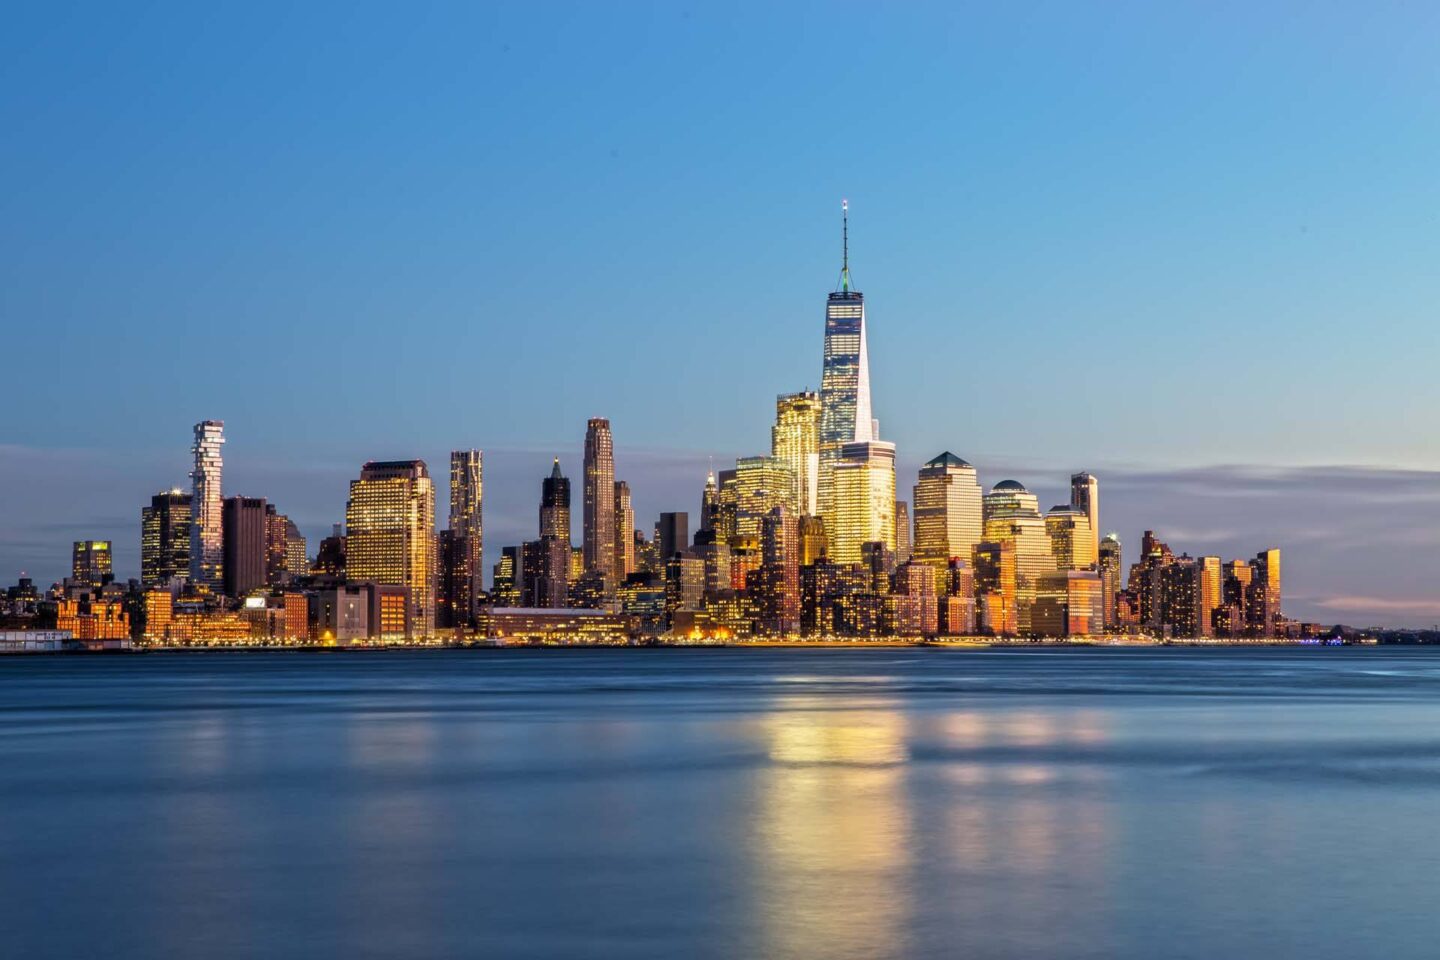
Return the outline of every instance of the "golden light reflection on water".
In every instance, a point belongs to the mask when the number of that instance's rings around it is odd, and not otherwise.
[[[874,957],[902,952],[901,945],[913,907],[910,901],[911,827],[904,782],[907,754],[905,717],[894,710],[811,711],[803,698],[782,698],[779,710],[766,715],[761,722],[772,762],[758,776],[753,858],[764,956],[795,958]]]

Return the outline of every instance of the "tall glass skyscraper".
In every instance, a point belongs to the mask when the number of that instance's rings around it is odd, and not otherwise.
[[[1099,502],[1098,481],[1094,476],[1085,471],[1071,475],[1071,505],[1086,514],[1090,530],[1091,542],[1086,546],[1089,551],[1098,553],[1099,532],[1098,511]]]
[[[920,470],[913,490],[914,558],[933,567],[939,584],[948,575],[950,559],[957,557],[969,563],[974,546],[982,540],[982,493],[974,466],[947,451],[927,462]]]
[[[190,570],[191,496],[176,489],[153,495],[150,506],[142,508],[141,520],[142,540],[142,584],[148,587],[162,585],[177,577],[188,577]]]
[[[772,456],[789,462],[795,477],[796,491],[791,512],[803,515],[815,515],[818,510],[818,477],[820,402],[819,395],[812,390],[777,396],[775,423],[772,428]]]
[[[351,482],[346,515],[347,576],[352,580],[408,587],[413,631],[422,638],[432,635],[435,623],[436,551],[434,487],[424,460],[400,461],[371,461],[363,465],[359,479]]]
[[[593,418],[588,421],[585,441],[583,469],[583,556],[585,571],[602,577],[612,587],[616,580],[614,567],[615,553],[614,475],[613,440],[608,418]]]
[[[820,514],[829,519],[835,508],[834,470],[845,444],[867,442],[878,439],[878,432],[872,416],[863,294],[853,289],[848,267],[848,203],[844,207],[844,246],[839,289],[827,296],[823,362],[820,398],[821,406],[819,448],[818,506]],[[893,526],[893,505],[887,508]]]
[[[196,587],[217,596],[223,589],[222,446],[225,442],[223,421],[207,420],[195,425],[193,446],[194,466],[190,476],[192,480],[192,506],[190,548],[190,581]]]
[[[446,579],[453,589],[451,614],[458,623],[467,623],[477,614],[479,597],[483,591],[483,463],[482,450],[453,450],[450,459],[450,500],[448,525],[454,545],[450,559],[452,567]]]
[[[539,534],[542,538],[547,536],[562,540],[568,549],[571,543],[571,502],[570,481],[562,474],[557,456],[553,462],[551,474],[542,481],[542,497],[539,509]]]

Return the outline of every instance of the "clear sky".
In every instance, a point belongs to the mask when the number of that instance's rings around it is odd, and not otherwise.
[[[1134,551],[1145,526],[1192,553],[1286,549],[1287,613],[1364,624],[1440,620],[1440,451],[1429,437],[1440,386],[1434,375],[1440,270],[1440,6],[1421,3],[638,4],[49,4],[10,5],[0,40],[0,385],[0,583],[26,569],[46,583],[64,573],[71,538],[115,537],[122,575],[138,574],[138,509],[152,491],[185,483],[190,426],[203,417],[227,421],[227,492],[270,497],[314,538],[343,515],[345,485],[365,459],[422,456],[442,475],[450,448],[487,450],[487,553],[531,535],[539,480],[553,451],[577,478],[585,418],[608,415],[643,526],[662,509],[695,509],[706,461],[765,451],[775,394],[819,384],[823,299],[839,273],[839,198],[850,198],[853,274],[869,305],[873,393],[883,435],[900,445],[902,491],[921,461],[947,448],[976,463],[987,486],[1012,473],[1055,503],[1074,468],[1101,476],[1103,521]]]

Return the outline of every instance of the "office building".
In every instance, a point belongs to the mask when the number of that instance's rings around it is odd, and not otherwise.
[[[1094,569],[1098,561],[1096,540],[1087,514],[1071,505],[1060,505],[1051,508],[1045,518],[1045,530],[1050,539],[1056,568],[1062,570],[1085,570]]]
[[[114,580],[111,542],[107,540],[87,540],[73,542],[72,551],[72,582],[79,587],[99,588]]]
[[[222,587],[225,595],[232,598],[242,597],[267,585],[269,567],[267,505],[265,499],[236,496],[224,499],[222,506]]]
[[[1110,533],[1099,543],[1097,568],[1101,578],[1102,600],[1102,611],[1104,626],[1108,629],[1118,626],[1118,596],[1121,590],[1121,580],[1123,565],[1122,546],[1117,533]]]
[[[571,515],[571,497],[569,480],[562,474],[557,456],[553,462],[551,474],[542,481],[542,495],[539,511],[539,537],[554,537],[563,541],[568,545],[572,542]]]
[[[821,388],[820,392],[819,465],[817,496],[819,513],[829,521],[836,507],[835,469],[845,456],[843,449],[847,444],[866,443],[878,439],[871,403],[864,295],[853,287],[848,265],[848,205],[842,205],[842,267],[838,288],[827,297]]]
[[[346,563],[348,579],[407,587],[413,632],[427,638],[434,632],[436,576],[435,489],[424,460],[370,461],[363,466],[359,479],[351,482],[346,514]]]
[[[895,520],[895,446],[884,441],[861,441],[843,445],[840,449],[841,458],[833,463],[833,491],[831,515],[825,518],[829,545],[828,554],[833,561],[843,564],[861,560],[861,546],[869,541],[881,542],[893,553],[896,543]]]
[[[792,509],[801,515],[815,515],[818,509],[819,436],[821,406],[819,394],[812,390],[778,396],[776,404],[776,417],[771,433],[771,456],[789,464],[794,485]]]
[[[1098,481],[1092,474],[1081,472],[1072,475],[1070,480],[1071,486],[1070,505],[1086,515],[1090,534],[1090,543],[1081,551],[1087,555],[1098,558],[1099,520],[1099,504]]]
[[[152,498],[149,506],[142,508],[141,523],[141,579],[144,586],[157,586],[190,577],[191,495],[176,489],[155,494]]]
[[[947,451],[927,462],[921,469],[913,489],[914,525],[913,555],[915,559],[932,567],[938,578],[943,577],[952,558],[959,558],[969,563],[974,545],[982,540],[982,491],[978,483],[975,468],[964,460]]]

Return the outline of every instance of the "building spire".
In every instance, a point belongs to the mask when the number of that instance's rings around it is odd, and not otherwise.
[[[848,199],[842,199],[842,267],[841,286],[842,292],[850,292],[850,278],[848,268]]]

